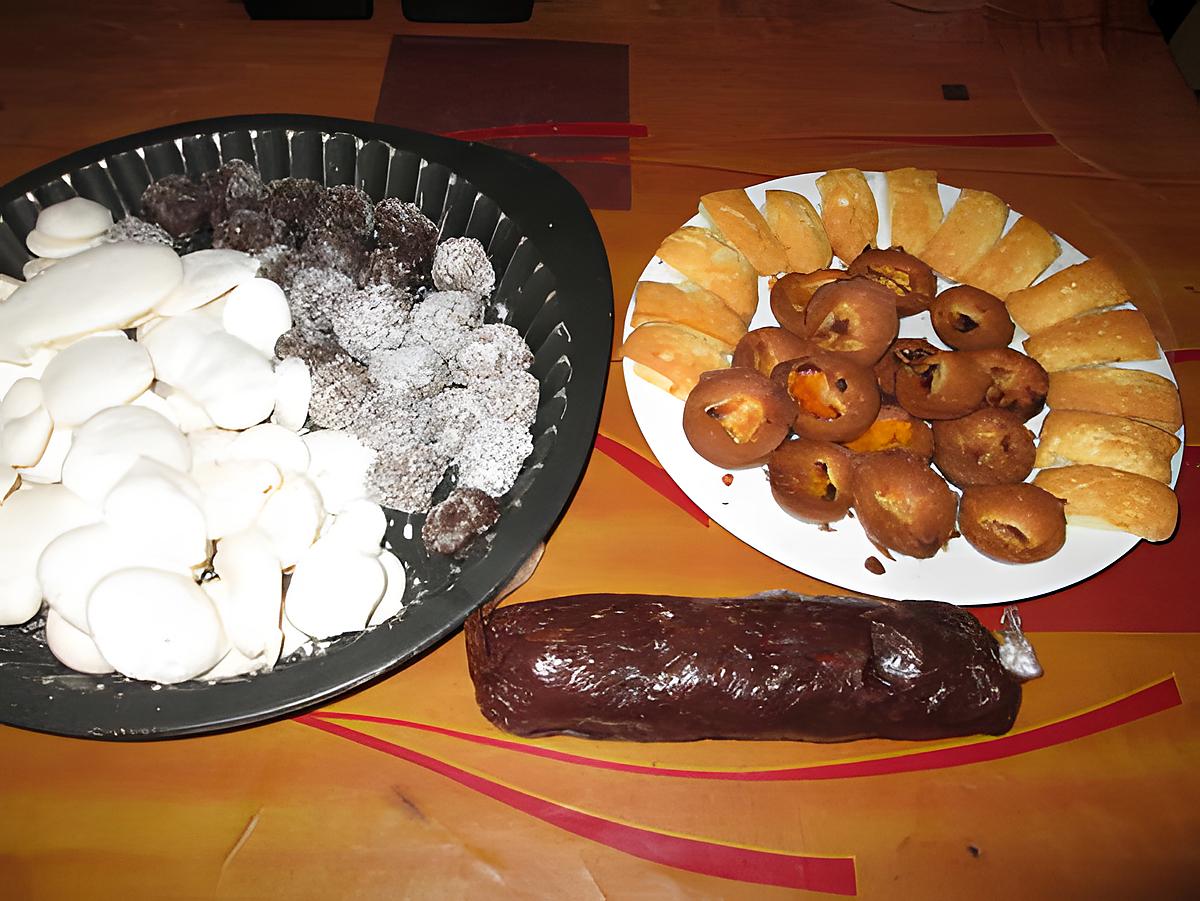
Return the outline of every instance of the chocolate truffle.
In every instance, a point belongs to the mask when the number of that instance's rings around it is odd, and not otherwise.
[[[334,231],[349,233],[365,244],[371,237],[374,231],[374,206],[369,196],[360,188],[350,185],[338,185],[326,189],[319,202],[317,212],[317,221],[321,227]]]
[[[273,245],[280,244],[287,239],[287,230],[282,222],[273,218],[266,211],[245,209],[232,212],[228,218],[213,227],[212,247],[236,250],[248,253],[258,253]]]
[[[232,159],[203,175],[203,184],[209,192],[211,205],[210,214],[211,223],[215,226],[226,219],[236,210],[259,210],[266,202],[267,192],[259,173],[250,163],[240,159]]]
[[[161,227],[174,238],[184,238],[193,234],[208,224],[211,202],[208,190],[182,175],[167,175],[149,185],[142,194],[141,201],[142,213],[146,220]]]
[[[267,186],[266,208],[272,217],[284,223],[290,233],[292,242],[298,245],[316,223],[319,208],[325,192],[324,186],[312,179],[287,177],[270,182]]]
[[[429,552],[451,556],[462,555],[478,537],[488,531],[499,518],[500,508],[496,501],[484,492],[473,488],[457,488],[444,500],[430,509],[422,529],[422,541]]]
[[[495,287],[495,271],[483,245],[475,238],[461,237],[447,239],[436,246],[432,263],[432,280],[438,290],[458,290],[489,296]]]
[[[429,271],[438,235],[437,225],[427,218],[416,205],[393,197],[383,199],[376,204],[374,214],[378,245],[396,248],[409,268],[415,271]]]

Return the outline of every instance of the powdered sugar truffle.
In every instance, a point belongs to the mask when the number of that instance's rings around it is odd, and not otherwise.
[[[312,391],[309,407],[309,418],[314,425],[331,429],[348,429],[357,417],[372,387],[367,369],[330,341],[310,340],[294,329],[282,335],[276,344],[276,355],[281,358],[298,357],[309,365]]]
[[[443,358],[432,348],[422,344],[378,351],[371,355],[369,365],[370,377],[383,389],[400,397],[423,398],[431,397],[449,385],[449,371]]]
[[[471,384],[503,372],[527,370],[533,360],[533,354],[518,331],[511,326],[504,324],[485,324],[470,333],[469,339],[457,348],[451,360],[452,377],[457,384]]]
[[[287,294],[292,313],[295,328],[310,337],[325,336],[332,334],[332,311],[343,302],[356,289],[353,281],[343,273],[327,268],[304,267],[294,271],[287,287]]]
[[[537,378],[527,371],[509,371],[477,383],[471,388],[481,396],[481,404],[490,417],[504,420],[528,428],[535,419],[540,399],[540,384]]]
[[[342,302],[332,308],[330,314],[334,334],[341,347],[358,360],[367,363],[374,352],[399,347],[402,342],[407,315],[412,305],[412,298],[386,285],[371,285],[348,294]]]
[[[448,360],[467,339],[467,334],[481,324],[483,313],[483,300],[477,295],[458,291],[430,292],[420,303],[415,305],[410,313],[405,343],[412,344],[422,344],[432,347]]]
[[[459,486],[477,488],[498,499],[513,486],[525,460],[534,450],[529,428],[487,416],[478,422],[473,434],[456,457]]]
[[[399,290],[407,290],[420,284],[422,280],[421,274],[413,268],[406,255],[400,249],[393,247],[378,247],[368,253],[360,274],[360,281],[365,286],[380,284],[391,286]]]
[[[294,269],[298,261],[297,255],[294,249],[286,244],[273,244],[253,254],[260,264],[257,275],[261,278],[269,279],[282,286],[286,286],[290,283]]]
[[[430,407],[434,426],[433,439],[448,457],[455,458],[475,433],[477,425],[487,414],[484,398],[476,391],[466,388],[449,388],[430,400]]]
[[[484,247],[477,239],[468,237],[449,238],[436,246],[433,259],[432,276],[435,287],[443,291],[467,291],[485,296],[490,295],[495,286],[495,271]]]
[[[422,513],[429,509],[433,495],[445,472],[448,461],[432,445],[397,441],[381,448],[368,474],[368,487],[383,505],[403,512]]]
[[[302,249],[302,255],[307,264],[312,267],[333,269],[341,272],[356,280],[361,269],[366,255],[365,243],[362,238],[352,232],[326,227],[319,227],[310,231]]]
[[[160,244],[170,247],[174,247],[174,240],[170,234],[159,225],[134,216],[129,216],[113,223],[106,231],[103,239],[105,243],[115,243],[125,241],[149,244]]]
[[[433,401],[395,394],[381,389],[376,384],[369,393],[352,426],[352,431],[365,444],[375,449],[380,450],[398,441],[403,442],[426,444],[436,443],[438,420],[434,415]],[[442,455],[449,459],[450,455],[443,450]]]

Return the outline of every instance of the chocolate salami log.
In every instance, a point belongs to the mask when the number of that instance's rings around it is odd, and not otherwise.
[[[773,593],[750,598],[697,598],[621,595],[579,595],[474,612],[466,624],[469,667],[482,713],[498,727],[522,736],[564,733],[588,737],[646,741],[683,741],[713,738],[840,741],[872,737],[913,740],[1006,732],[1012,725],[1022,698],[1019,680],[1002,665],[998,642],[971,614],[943,602],[893,602]]]

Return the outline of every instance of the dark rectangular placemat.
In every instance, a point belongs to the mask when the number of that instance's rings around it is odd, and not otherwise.
[[[629,122],[628,45],[546,40],[433,37],[394,35],[375,116],[378,122],[484,141],[541,159],[571,180],[594,209],[630,209],[629,140],[617,126]],[[594,127],[574,128],[585,135],[549,136],[553,123],[594,123]],[[514,137],[512,126],[527,126],[523,133]]]

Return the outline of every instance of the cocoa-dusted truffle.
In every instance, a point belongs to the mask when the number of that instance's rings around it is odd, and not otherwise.
[[[326,189],[319,182],[305,178],[287,177],[270,182],[267,186],[266,208],[272,217],[284,223],[288,230],[294,243],[299,244],[316,223],[318,211]]]
[[[874,366],[878,384],[883,398],[888,401],[895,400],[895,384],[897,371],[901,365],[915,363],[942,350],[923,338],[898,338]]]
[[[848,273],[853,276],[863,276],[882,285],[895,295],[898,315],[903,318],[914,315],[929,309],[937,290],[937,279],[931,268],[922,261],[898,248],[885,249],[867,249],[848,266]]]
[[[374,207],[370,197],[362,189],[352,185],[338,185],[326,189],[319,201],[317,212],[317,221],[321,227],[334,231],[350,233],[365,244],[371,237],[374,231]]]
[[[212,246],[216,248],[224,248],[250,253],[258,253],[271,246],[281,244],[287,239],[287,230],[285,225],[265,211],[244,209],[232,212],[228,218],[216,224],[213,229]]]
[[[828,442],[798,438],[784,442],[767,458],[768,476],[773,496],[779,505],[792,515],[807,522],[828,523],[843,519],[852,504],[851,484],[854,466],[853,457],[844,447]]]
[[[781,387],[754,370],[742,368],[704,372],[686,400],[683,413],[683,431],[690,445],[701,457],[720,467],[737,468],[761,464],[786,437],[794,414],[793,405]]]
[[[457,488],[444,500],[430,509],[422,529],[422,539],[425,546],[431,553],[457,556],[465,552],[476,539],[488,531],[500,517],[500,507],[494,499],[482,491],[472,488]]]
[[[211,199],[208,191],[185,176],[172,174],[165,176],[149,185],[142,194],[141,201],[142,213],[146,220],[161,227],[174,238],[184,238],[207,226],[211,207]]]
[[[411,270],[427,272],[431,264],[438,235],[437,225],[427,218],[416,205],[393,197],[383,199],[376,204],[374,211],[377,241],[380,246],[395,247]]]
[[[872,453],[890,450],[903,450],[926,462],[933,458],[934,448],[933,432],[927,423],[912,416],[900,406],[889,405],[881,407],[878,415],[873,423],[862,435],[843,446],[856,453]]]
[[[818,349],[814,345],[785,329],[777,327],[764,327],[749,331],[740,339],[734,350],[731,366],[754,369],[765,377],[769,377],[779,363]]]
[[[260,210],[266,202],[267,192],[259,173],[250,163],[240,159],[232,159],[203,175],[203,184],[209,192],[211,200],[210,219],[214,226],[228,218],[236,210]]]
[[[495,270],[481,242],[472,237],[449,238],[436,246],[432,263],[432,279],[436,288],[443,291],[450,290],[466,291],[486,296],[490,295],[495,286]]]
[[[952,347],[961,350],[971,350],[1007,347],[1013,338],[1014,325],[1002,300],[982,290],[966,284],[944,290],[935,300],[930,311],[932,324],[939,338]]]
[[[965,352],[944,351],[926,357],[918,362],[902,365],[896,373],[896,397],[901,406],[916,417],[931,420],[959,418],[977,409],[984,403],[984,395],[991,382],[990,376]]]
[[[302,256],[307,266],[317,268],[324,268],[336,270],[356,281],[363,266],[366,250],[363,240],[350,232],[326,227],[318,227],[310,231],[302,249]]]
[[[894,295],[876,282],[860,276],[825,284],[815,292],[807,308],[806,319],[809,340],[823,349],[840,354],[863,366],[873,366],[897,338],[898,320]]]
[[[364,286],[377,285],[387,285],[398,290],[405,291],[418,287],[421,281],[421,274],[410,265],[405,254],[395,247],[377,247],[367,254],[359,274],[360,281]]]
[[[984,399],[987,405],[1014,413],[1023,421],[1027,421],[1043,409],[1049,388],[1049,376],[1045,369],[1035,360],[1015,350],[1006,347],[966,352],[979,368],[988,373],[990,380]]]
[[[1066,525],[1063,501],[1036,485],[1024,483],[1002,485],[977,486],[965,489],[962,495],[959,514],[959,530],[969,543],[983,555],[1002,562],[1024,564],[1045,560],[1057,553],[1065,543]]]
[[[933,422],[934,463],[950,482],[961,488],[977,485],[989,485],[1021,482],[1031,473],[1036,458],[1034,436],[1017,416],[1006,411],[986,407],[959,419]]]
[[[771,288],[770,297],[770,305],[772,312],[780,326],[801,337],[807,337],[807,327],[805,321],[806,310],[815,290],[830,282],[850,277],[845,270],[833,269],[822,269],[807,273],[790,273],[779,278]]]
[[[859,456],[851,484],[855,511],[869,539],[877,545],[916,558],[930,558],[950,540],[956,523],[957,498],[942,478],[923,462],[903,451],[895,450]]]

